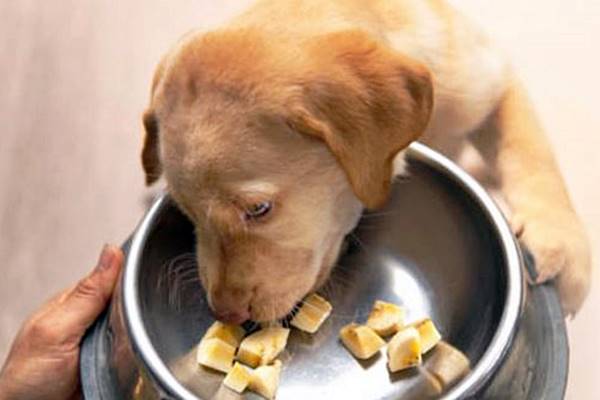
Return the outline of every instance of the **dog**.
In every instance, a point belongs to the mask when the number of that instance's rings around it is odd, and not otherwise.
[[[215,31],[187,33],[159,62],[152,84],[150,104],[142,117],[145,130],[142,159],[148,186],[164,175],[170,195],[195,226],[200,279],[216,317],[226,322],[265,321],[285,317],[306,294],[321,287],[337,260],[345,236],[355,227],[364,209],[378,209],[387,201],[396,165],[402,165],[403,150],[416,139],[445,154],[471,173],[506,204],[506,212],[516,236],[532,252],[538,273],[531,281],[540,283],[555,279],[565,314],[575,314],[587,294],[590,280],[590,253],[585,232],[574,210],[548,142],[523,87],[504,56],[479,29],[443,0],[262,0]]]

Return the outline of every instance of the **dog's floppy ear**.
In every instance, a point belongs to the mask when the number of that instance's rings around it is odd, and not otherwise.
[[[141,157],[142,164],[145,174],[146,185],[150,185],[154,183],[160,178],[162,171],[162,167],[159,155],[159,125],[158,120],[153,110],[150,108],[143,113],[142,119],[144,131],[144,136]],[[153,97],[164,75],[165,63],[165,58],[163,58],[158,65],[154,74],[151,89],[151,97]]]
[[[369,35],[361,31],[347,31],[325,35],[308,45],[313,65],[298,84],[301,93],[291,107],[291,115],[288,119],[289,124],[296,130],[323,140],[335,156],[347,175],[356,195],[367,208],[378,208],[384,204],[389,195],[395,155],[423,133],[429,120],[433,104],[433,91],[430,73],[423,65],[371,39]]]
[[[143,124],[145,133],[141,157],[143,169],[144,168],[146,185],[151,185],[159,179],[162,171],[162,168],[159,156],[159,131],[158,122],[155,115],[151,110],[146,110],[143,115]]]

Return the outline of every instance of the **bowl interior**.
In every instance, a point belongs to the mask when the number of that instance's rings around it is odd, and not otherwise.
[[[431,316],[446,340],[466,353],[473,366],[478,362],[489,345],[501,319],[506,297],[506,263],[497,234],[480,205],[455,182],[421,162],[412,159],[410,163],[410,178],[396,183],[389,203],[385,209],[365,214],[356,230],[349,238],[349,248],[339,261],[330,280],[322,292],[333,303],[333,314],[314,337],[297,331],[292,332],[284,359],[284,367],[278,398],[285,399],[327,398],[374,399],[423,398],[420,373],[414,371],[395,374],[387,373],[385,353],[366,363],[356,361],[338,341],[338,328],[352,321],[364,322],[373,302],[378,299],[403,304],[408,310],[408,320]],[[139,275],[141,314],[150,339],[158,354],[180,382],[201,399],[238,397],[219,386],[223,376],[195,366],[193,348],[213,320],[197,277],[195,266],[193,227],[174,205],[168,204],[158,213],[144,248]],[[245,398],[259,398],[249,393]]]

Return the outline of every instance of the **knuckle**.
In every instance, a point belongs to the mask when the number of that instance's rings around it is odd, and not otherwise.
[[[74,295],[81,298],[103,298],[103,293],[101,289],[95,280],[91,277],[87,277],[79,281],[74,290]]]
[[[25,336],[30,340],[40,343],[53,343],[61,339],[60,334],[56,329],[55,324],[50,323],[47,319],[35,319],[25,324],[24,330]]]

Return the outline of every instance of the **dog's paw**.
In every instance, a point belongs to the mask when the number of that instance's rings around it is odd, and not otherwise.
[[[530,277],[534,283],[539,284],[554,279],[561,301],[565,316],[574,315],[580,308],[589,290],[591,275],[590,251],[587,236],[576,215],[567,212],[560,214],[555,211],[549,211],[546,215],[540,214],[533,216],[516,215],[512,224],[516,234],[527,249],[533,254],[536,276]]]

